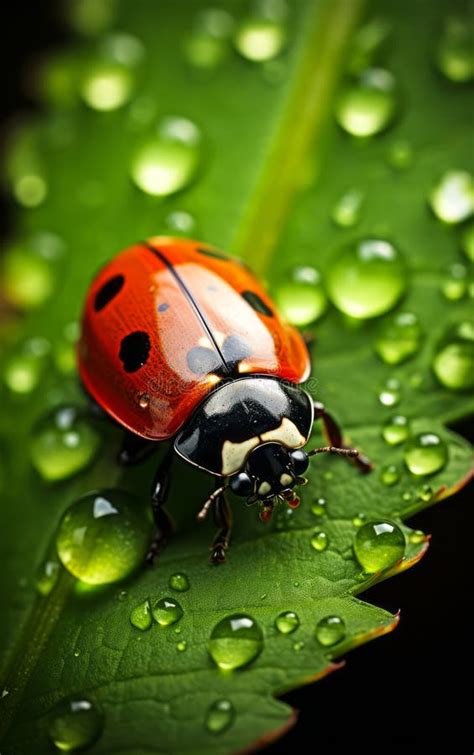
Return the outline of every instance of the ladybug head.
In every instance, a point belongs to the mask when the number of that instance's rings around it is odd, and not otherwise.
[[[308,455],[301,449],[292,450],[277,442],[267,442],[257,446],[248,456],[244,469],[232,476],[229,482],[230,489],[237,495],[246,498],[249,503],[259,501],[266,505],[271,505],[276,497],[286,500],[288,504],[294,506],[298,505],[299,501],[293,490],[295,485],[304,484],[305,479],[300,476],[306,471],[309,462]]]

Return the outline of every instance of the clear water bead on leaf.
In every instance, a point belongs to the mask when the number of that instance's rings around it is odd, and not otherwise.
[[[384,485],[389,486],[393,486],[399,481],[400,477],[400,472],[397,466],[392,464],[382,467],[380,474],[380,478]]]
[[[352,189],[343,194],[336,203],[331,212],[331,218],[338,226],[346,228],[355,226],[360,219],[361,211],[365,196],[363,192],[359,189]]]
[[[97,60],[88,67],[82,78],[80,85],[80,93],[85,103],[91,108],[97,111],[106,112],[115,110],[123,106],[131,97],[134,84],[134,77],[132,71],[127,67],[119,63]]]
[[[418,434],[409,440],[406,445],[404,451],[404,458],[406,466],[413,475],[422,476],[433,474],[443,469],[447,462],[448,458],[448,449],[446,443],[435,433],[426,432]]]
[[[326,550],[328,546],[329,542],[328,536],[326,532],[321,530],[316,530],[313,534],[310,541],[312,548],[318,552],[322,552]]]
[[[399,526],[392,522],[380,520],[368,522],[358,529],[354,541],[354,552],[365,573],[373,573],[384,570],[394,565],[405,555],[405,537]]]
[[[200,155],[201,134],[196,125],[187,119],[178,117],[167,117],[160,122],[157,135],[146,140],[134,155],[131,165],[131,177],[137,187],[147,194],[154,196],[168,196],[186,187],[194,177],[198,167]]]
[[[384,406],[389,407],[395,406],[400,402],[401,396],[401,386],[400,381],[396,378],[391,378],[386,381],[385,386],[380,391],[378,395],[379,402]]]
[[[433,371],[441,384],[451,390],[463,391],[474,388],[474,322],[466,319],[455,324],[446,331],[437,348],[432,364]]]
[[[474,22],[466,15],[466,17],[451,17],[447,19],[436,50],[435,60],[438,70],[450,81],[456,83],[465,83],[471,81],[474,77]]]
[[[410,432],[408,418],[403,415],[394,415],[385,422],[382,431],[382,435],[386,443],[393,446],[403,443],[408,439]]]
[[[130,614],[130,623],[136,628],[142,631],[149,629],[152,625],[151,605],[148,599],[133,608]]]
[[[53,711],[48,728],[49,738],[58,750],[65,752],[74,752],[91,746],[101,735],[103,727],[103,716],[92,702],[86,699],[71,699],[62,703]]]
[[[30,455],[32,463],[38,473],[47,481],[55,481],[68,478],[85,468],[96,456],[101,444],[101,438],[96,430],[76,406],[64,406],[55,410],[36,425],[33,431],[30,447]]]
[[[448,268],[441,284],[441,291],[444,297],[450,301],[457,301],[463,298],[466,294],[468,290],[468,272],[466,266],[460,263],[455,263]]]
[[[292,324],[301,327],[311,324],[320,318],[327,309],[327,298],[323,287],[320,273],[317,269],[307,266],[298,266],[292,270],[287,281],[279,285],[275,290],[274,297],[278,308],[283,317]]]
[[[190,589],[190,585],[189,580],[186,574],[181,572],[177,572],[170,576],[169,581],[169,586],[173,589],[179,592],[184,592]]]
[[[294,611],[284,611],[277,616],[275,620],[275,626],[279,633],[286,635],[294,632],[299,627],[300,623],[299,619],[297,615]]]
[[[286,44],[287,36],[286,25],[280,20],[274,20],[269,18],[257,17],[252,17],[244,19],[237,27],[233,37],[234,45],[237,51],[246,59],[253,62],[262,62],[271,60],[277,56],[282,50]]]
[[[322,618],[317,624],[315,632],[316,638],[319,643],[325,647],[331,647],[343,640],[346,635],[346,629],[344,621],[341,617],[335,615],[331,615]]]
[[[235,710],[230,700],[224,699],[220,699],[212,703],[209,707],[206,715],[205,724],[206,727],[209,732],[216,735],[222,733],[232,725],[235,717]]]
[[[357,319],[367,319],[383,314],[393,308],[405,290],[406,284],[406,270],[402,256],[393,244],[386,240],[378,239],[363,239],[344,246],[335,257],[329,269],[327,280],[328,295],[336,307],[345,314]]]
[[[379,357],[387,364],[396,365],[406,361],[413,356],[419,351],[422,333],[420,324],[416,315],[409,312],[400,312],[381,324],[374,343],[374,348]]]
[[[216,8],[209,8],[198,13],[195,19],[193,31],[186,39],[184,45],[184,52],[187,62],[195,68],[204,71],[211,71],[217,68],[228,56],[230,48],[229,41],[235,25],[232,15],[227,10]]]
[[[38,387],[44,375],[50,352],[51,346],[48,340],[42,337],[33,337],[18,345],[16,349],[8,356],[4,364],[2,376],[5,384],[11,392],[20,396],[29,394]]]
[[[391,124],[398,110],[398,93],[395,79],[391,73],[381,68],[366,69],[355,79],[347,83],[340,93],[336,103],[335,113],[337,122],[347,132],[357,137],[369,137],[381,132]]]
[[[327,503],[326,499],[322,498],[317,498],[311,505],[311,510],[314,516],[320,517],[326,514]]]
[[[445,173],[431,191],[429,198],[430,205],[434,213],[439,219],[448,224],[457,224],[467,219],[474,211],[474,180],[471,174],[466,171],[460,170],[452,170]]]
[[[250,616],[246,614],[234,614],[224,618],[216,625],[212,631],[208,645],[210,655],[218,667],[224,670],[233,670],[245,666],[254,660],[261,652],[263,648],[263,633],[257,622]]]
[[[60,571],[60,563],[55,559],[48,559],[41,564],[36,576],[35,585],[37,590],[41,595],[45,596],[49,594],[57,582]]]
[[[155,621],[161,626],[169,626],[174,624],[182,618],[183,614],[183,610],[180,604],[173,598],[166,597],[158,600],[152,607],[152,614]]]
[[[75,502],[67,509],[60,522],[56,540],[57,551],[62,564],[77,578],[88,584],[95,585],[117,582],[130,574],[144,562],[150,535],[150,527],[146,512],[140,501],[130,494],[119,490],[109,489],[86,494]]]

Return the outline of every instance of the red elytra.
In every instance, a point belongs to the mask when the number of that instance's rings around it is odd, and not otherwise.
[[[170,438],[176,434],[210,390],[227,376],[222,364],[232,365],[232,375],[264,374],[299,383],[307,378],[310,368],[308,350],[297,329],[283,322],[262,286],[241,262],[226,257],[212,247],[197,241],[167,237],[155,237],[127,249],[119,254],[101,270],[90,287],[86,301],[78,353],[80,376],[87,390],[99,405],[124,427],[145,438],[158,441]]]

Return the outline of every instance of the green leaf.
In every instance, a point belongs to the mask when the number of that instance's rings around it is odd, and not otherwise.
[[[44,177],[49,192],[44,202],[19,214],[16,245],[29,253],[41,232],[55,233],[66,249],[49,268],[53,293],[26,317],[3,326],[7,346],[3,376],[22,339],[44,335],[52,344],[38,387],[29,394],[13,396],[3,384],[0,429],[5,455],[2,562],[1,587],[4,696],[1,701],[6,753],[49,752],[48,727],[56,705],[69,696],[91,699],[104,714],[104,731],[90,752],[138,755],[163,752],[229,753],[270,741],[295,722],[294,712],[274,696],[330,673],[348,650],[395,627],[398,618],[357,598],[370,585],[414,564],[425,552],[428,538],[413,535],[404,518],[457,490],[468,478],[472,456],[467,443],[445,426],[472,411],[473,398],[443,389],[431,371],[432,356],[447,324],[469,316],[467,300],[447,301],[439,291],[448,265],[461,261],[457,230],[442,225],[428,210],[427,195],[443,170],[471,168],[468,92],[440,77],[432,66],[432,43],[452,3],[387,4],[386,13],[393,40],[383,62],[398,78],[405,106],[392,129],[370,141],[356,142],[330,123],[342,63],[363,7],[356,1],[295,2],[288,21],[289,45],[281,57],[285,76],[277,83],[265,79],[271,70],[241,59],[229,48],[221,66],[207,76],[186,65],[182,50],[202,5],[196,2],[158,4],[146,1],[120,4],[115,26],[142,39],[147,57],[135,74],[137,90],[131,103],[107,114],[88,109],[77,100],[77,78],[98,44],[95,39],[75,43],[65,75],[67,97],[50,105],[43,116],[17,137],[9,172],[23,165]],[[178,461],[170,504],[179,531],[153,569],[140,571],[119,585],[84,591],[64,571],[47,597],[35,594],[36,570],[52,551],[59,518],[72,500],[92,488],[118,486],[139,495],[145,507],[156,459],[124,473],[114,461],[121,434],[109,428],[98,461],[73,480],[54,484],[41,481],[32,468],[27,450],[35,422],[53,405],[81,399],[74,373],[67,373],[56,355],[64,342],[63,327],[78,317],[90,276],[118,248],[166,229],[171,211],[187,211],[197,219],[194,235],[240,254],[277,288],[294,264],[316,264],[327,277],[338,247],[355,236],[388,235],[405,255],[410,286],[398,310],[417,313],[423,332],[422,347],[411,360],[390,368],[375,355],[373,343],[380,321],[351,324],[332,308],[317,328],[312,390],[339,418],[351,442],[369,455],[376,469],[365,477],[340,458],[316,458],[298,510],[264,526],[253,511],[234,504],[235,528],[227,564],[215,569],[206,560],[213,524],[195,525],[195,515],[207,493],[208,480]],[[190,118],[204,132],[200,168],[194,183],[180,194],[159,201],[141,193],[130,183],[129,168],[136,147],[152,133],[157,118],[171,114]],[[380,428],[392,411],[379,403],[378,395],[390,377],[401,382],[398,410],[410,418],[412,432],[437,432],[449,446],[449,460],[445,468],[423,481],[412,477],[403,464],[403,447],[385,445]],[[219,672],[208,654],[209,635],[220,619],[240,611],[250,614],[264,631],[264,651],[247,667],[231,674]],[[389,519],[402,527],[407,543],[404,559],[387,571],[364,576],[352,550],[360,511],[369,519]],[[129,620],[134,608],[164,597],[176,597],[185,612],[177,625],[139,630]],[[357,230],[338,229],[329,217],[341,194],[355,186],[366,194]],[[330,649],[315,640],[316,623],[331,614],[345,621],[346,637]],[[205,726],[210,705],[221,699],[230,700],[236,713],[231,725],[218,735]],[[401,139],[411,143],[414,163],[404,171],[395,171],[386,156]],[[275,629],[275,618],[283,611],[296,611],[301,625],[285,636]],[[380,469],[390,463],[400,468],[400,482],[389,488],[381,482]],[[188,575],[190,590],[176,594],[167,583],[177,570]],[[319,553],[310,544],[316,528],[326,532],[328,547]],[[242,2],[229,0],[225,6],[240,20],[248,10]],[[327,501],[325,515],[315,517],[310,505],[321,496]],[[152,112],[150,123],[137,125],[137,97],[143,113]],[[314,445],[321,444],[320,430],[315,428]]]

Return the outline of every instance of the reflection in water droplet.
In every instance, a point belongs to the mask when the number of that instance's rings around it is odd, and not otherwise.
[[[339,227],[352,227],[356,225],[360,219],[361,211],[363,203],[365,197],[363,192],[359,189],[352,189],[341,196],[333,208],[331,214],[332,219]]]
[[[199,163],[201,135],[199,129],[189,120],[177,117],[169,117],[162,120],[159,126],[157,136],[146,141],[136,152],[131,165],[131,177],[135,184],[144,192],[153,196],[168,196],[186,187],[194,177]]]
[[[464,83],[474,79],[474,57],[473,34],[474,30],[472,20],[468,17],[451,16],[446,20],[445,25],[437,46],[435,60],[438,69],[446,78],[455,83]]]
[[[285,45],[287,37],[286,26],[279,20],[274,20],[267,18],[259,18],[256,17],[244,19],[237,27],[233,37],[234,46],[241,55],[248,60],[254,62],[262,62],[270,60],[274,58],[281,52]]]
[[[329,542],[328,538],[327,533],[321,530],[316,530],[313,534],[310,541],[312,546],[316,551],[321,552],[325,551],[328,546]]]
[[[180,604],[175,599],[167,597],[159,600],[152,606],[152,612],[154,620],[161,626],[169,626],[174,624],[180,620],[183,615],[183,610]]]
[[[180,592],[184,592],[190,589],[190,585],[189,580],[186,574],[181,572],[178,572],[170,576],[169,580],[169,584],[170,588]]]
[[[404,450],[404,457],[405,463],[411,473],[417,476],[423,476],[432,474],[439,471],[446,465],[448,458],[448,449],[446,444],[436,433],[419,433],[408,441]]]
[[[233,723],[235,716],[235,712],[234,707],[230,701],[226,699],[220,699],[212,703],[208,709],[205,721],[205,725],[208,731],[213,734],[220,734],[229,728]]]
[[[358,137],[366,137],[374,135],[382,131],[391,124],[398,110],[398,94],[395,79],[391,73],[381,68],[366,69],[354,80],[348,83],[342,90],[337,100],[335,113],[337,122],[347,132]]]
[[[223,619],[215,626],[211,634],[208,646],[209,652],[216,665],[225,670],[232,670],[247,665],[259,655],[263,648],[263,636],[261,628],[253,618],[245,614],[234,614]]]
[[[56,544],[59,557],[64,566],[77,578],[88,584],[97,585],[119,581],[143,564],[149,541],[150,526],[144,507],[131,494],[118,490],[103,490],[87,494],[73,503],[66,511],[60,523],[56,540]]]
[[[281,284],[276,288],[274,296],[278,308],[282,316],[291,324],[302,327],[314,322],[323,315],[327,307],[327,298],[323,288],[319,271],[314,268],[306,266],[293,268],[287,282]]]
[[[389,241],[378,239],[366,239],[348,244],[341,250],[329,269],[327,281],[328,295],[339,310],[353,318],[362,319],[374,317],[389,311],[396,303],[404,291],[406,284],[406,274],[404,262],[398,250]]]
[[[469,320],[463,320],[452,326],[446,331],[437,348],[432,364],[433,371],[441,384],[448,389],[461,391],[474,388],[474,323]]]
[[[390,445],[398,445],[405,442],[409,438],[410,431],[408,419],[403,415],[394,415],[386,421],[381,432],[386,443]]]
[[[403,532],[395,523],[386,521],[370,521],[357,530],[354,542],[354,551],[357,559],[366,573],[373,573],[384,570],[394,565],[405,555],[405,540]]]
[[[346,629],[345,624],[342,618],[335,615],[323,617],[317,624],[315,633],[317,641],[322,645],[326,647],[330,647],[343,640],[346,635]]]
[[[299,619],[297,615],[294,611],[284,611],[277,616],[275,620],[275,626],[279,633],[287,635],[293,633],[299,627],[300,623]]]
[[[68,478],[77,473],[89,465],[96,456],[101,444],[101,438],[94,428],[77,407],[71,406],[64,406],[55,410],[39,422],[34,428],[30,446],[30,455],[33,466],[43,479],[50,481],[56,481]]]
[[[451,301],[457,301],[461,299],[467,294],[468,286],[468,275],[466,266],[460,263],[452,264],[444,276],[441,285],[441,291],[445,298]]]
[[[430,204],[433,211],[438,218],[448,224],[454,224],[459,223],[467,219],[474,212],[474,179],[468,171],[454,170],[445,173],[432,190],[429,199]]]
[[[399,481],[400,477],[400,471],[396,465],[390,464],[382,468],[380,474],[381,480],[385,486],[393,486]]]
[[[71,752],[91,746],[99,737],[103,728],[103,717],[94,704],[86,699],[71,699],[60,704],[54,711],[51,717],[48,730],[49,738],[59,751],[66,752]]]
[[[395,315],[383,323],[379,329],[374,344],[375,351],[386,364],[394,365],[399,364],[407,360],[416,354],[419,350],[422,332],[417,316],[409,312],[400,312]]]
[[[148,630],[152,625],[151,607],[148,599],[133,608],[130,614],[130,623],[136,628],[142,631]]]

